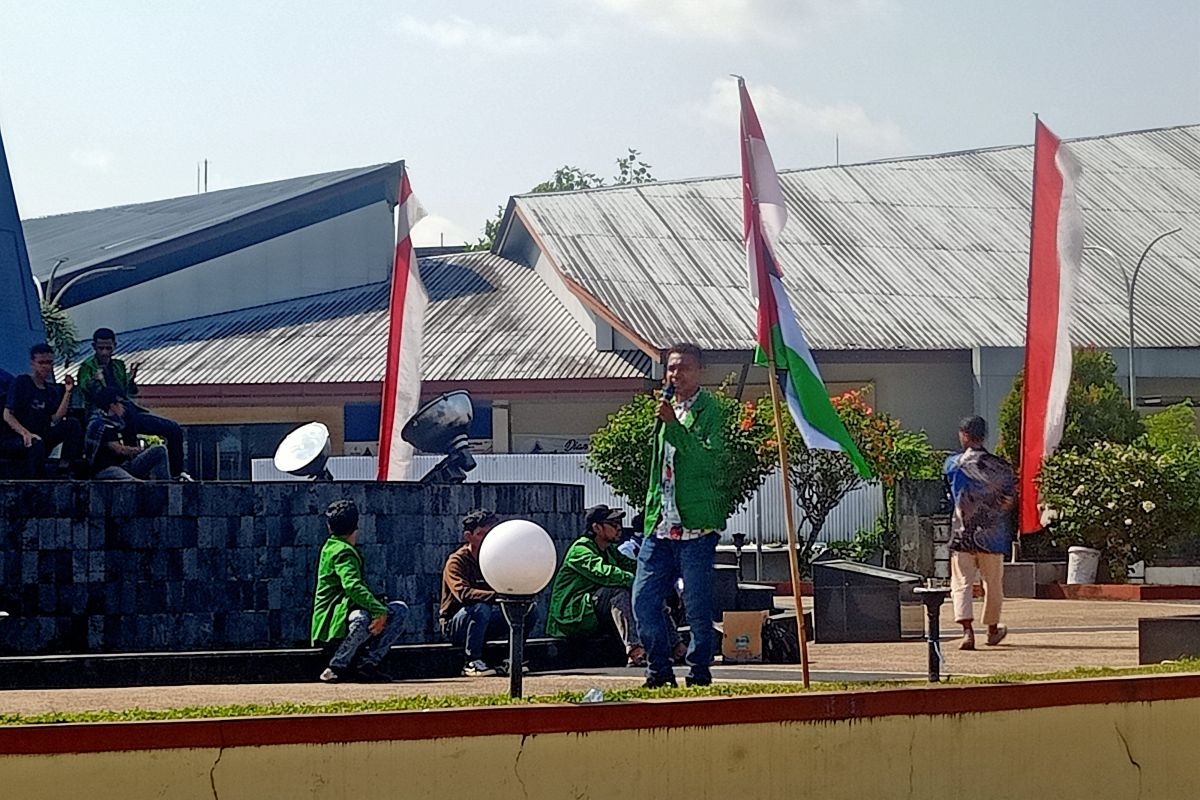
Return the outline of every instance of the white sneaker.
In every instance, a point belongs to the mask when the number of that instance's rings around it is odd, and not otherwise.
[[[488,666],[484,661],[478,659],[465,664],[463,671],[463,675],[468,677],[491,676],[496,674],[496,671]]]

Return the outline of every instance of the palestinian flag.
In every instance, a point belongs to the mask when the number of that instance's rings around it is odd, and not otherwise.
[[[741,144],[745,250],[751,291],[758,303],[756,364],[773,364],[791,415],[809,449],[825,449],[845,452],[861,476],[869,479],[872,473],[833,406],[784,288],[774,244],[787,221],[786,204],[770,153],[743,79],[738,78],[741,109]]]

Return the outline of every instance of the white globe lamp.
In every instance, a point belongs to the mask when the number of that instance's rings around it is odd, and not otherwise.
[[[483,576],[494,590],[503,595],[534,595],[544,589],[553,576],[556,567],[557,557],[552,539],[542,527],[531,521],[516,519],[500,523],[489,532],[480,546],[479,561]]]
[[[557,557],[552,539],[544,529],[532,521],[516,519],[500,523],[490,530],[480,545],[479,562],[483,577],[498,594],[498,600],[510,627],[509,654],[510,697],[522,697],[523,657],[526,617],[532,606],[535,595],[549,583],[556,569]]]

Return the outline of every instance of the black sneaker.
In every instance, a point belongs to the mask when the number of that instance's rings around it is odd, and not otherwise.
[[[704,678],[704,679],[687,676],[685,679],[685,685],[688,687],[697,687],[712,686],[712,677]]]
[[[667,675],[665,676],[654,676],[648,677],[642,687],[652,689],[665,687],[678,688],[674,675]]]
[[[381,683],[395,682],[396,678],[376,665],[372,664],[366,664],[359,667],[356,671],[356,679],[362,682]]]

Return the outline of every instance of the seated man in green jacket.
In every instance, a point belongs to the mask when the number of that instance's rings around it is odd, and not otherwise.
[[[363,577],[364,559],[357,547],[359,514],[356,504],[349,499],[332,502],[325,513],[329,536],[322,548],[318,567],[310,636],[314,644],[323,643],[335,649],[329,665],[320,676],[320,681],[329,683],[348,680],[391,681],[392,677],[380,669],[379,665],[401,633],[408,609],[401,601],[384,602],[371,592]]]
[[[554,580],[546,631],[549,636],[570,637],[591,635],[609,621],[620,637],[626,649],[629,666],[645,667],[645,651],[638,636],[632,609],[631,591],[637,561],[619,552],[616,545],[622,534],[621,522],[626,512],[598,504],[586,510],[585,533],[572,543]]]

